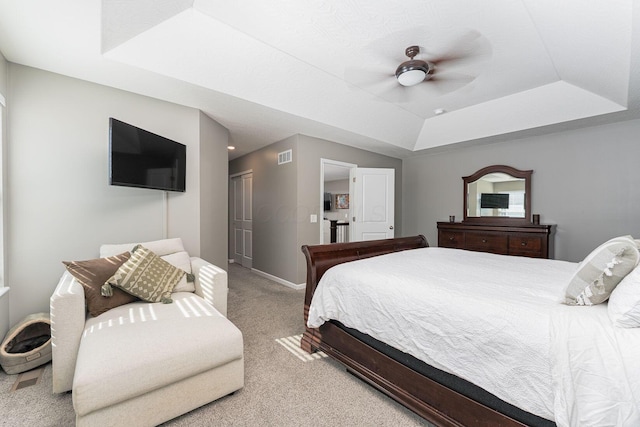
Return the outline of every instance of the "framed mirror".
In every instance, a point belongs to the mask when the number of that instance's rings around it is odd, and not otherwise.
[[[532,170],[523,171],[504,165],[494,165],[483,168],[468,177],[463,177],[464,191],[464,222],[488,223],[531,224],[531,180]]]

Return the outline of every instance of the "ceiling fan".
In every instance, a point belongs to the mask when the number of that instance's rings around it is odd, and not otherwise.
[[[369,47],[370,54],[368,64],[366,60],[357,60],[358,67],[346,68],[345,81],[349,84],[365,90],[386,100],[397,102],[405,102],[418,101],[419,94],[412,94],[417,89],[418,93],[429,92],[430,95],[440,96],[459,89],[474,80],[483,70],[483,64],[491,57],[491,46],[487,39],[474,29],[456,33],[436,32],[425,38],[426,32],[413,30],[411,35],[405,30],[397,37],[390,37],[374,43]],[[394,64],[392,58],[398,56],[390,51],[398,52],[397,46],[400,39],[423,41],[421,45],[413,44],[406,48],[404,52],[408,59],[397,65],[399,61]]]
[[[403,86],[413,86],[431,78],[435,69],[435,65],[426,61],[413,59],[420,51],[419,46],[409,46],[405,51],[406,56],[411,59],[400,64],[396,70],[395,75],[399,83]]]

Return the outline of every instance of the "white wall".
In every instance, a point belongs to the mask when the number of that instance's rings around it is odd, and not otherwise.
[[[5,179],[4,178],[5,141],[7,136],[6,131],[6,122],[7,120],[6,109],[0,105],[1,116],[0,117],[0,122],[5,124],[2,127],[2,134],[0,134],[0,231],[0,287],[6,286],[4,282],[5,249],[4,232],[5,227],[4,216],[6,205],[4,202],[5,197],[4,186]],[[0,337],[4,337],[10,327],[9,306],[9,287],[5,289],[0,289]],[[6,103],[8,94],[7,87],[8,63],[0,52],[0,94]]]
[[[9,228],[7,235],[7,282],[11,288],[11,321],[15,322],[25,315],[40,311],[48,311],[48,300],[64,268],[60,261],[92,258],[97,256],[99,245],[105,243],[146,241],[162,238],[165,214],[162,192],[155,190],[110,186],[108,182],[108,120],[111,116],[187,145],[186,193],[168,193],[168,237],[182,237],[187,250],[193,255],[200,255],[203,237],[200,232],[203,223],[208,227],[209,218],[201,218],[201,190],[219,191],[209,183],[201,183],[201,115],[197,110],[70,78],[10,63],[8,85],[11,102],[8,110],[7,217]],[[227,138],[209,142],[204,155],[226,157]],[[226,169],[206,176],[212,180],[216,177],[226,182]],[[224,185],[220,199],[226,200],[228,191]],[[221,252],[227,253],[225,240],[222,244]],[[226,218],[226,204],[220,207]]]

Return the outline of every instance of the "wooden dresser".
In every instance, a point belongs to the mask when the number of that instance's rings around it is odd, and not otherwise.
[[[474,223],[456,222],[438,222],[438,247],[454,248],[508,255],[524,256],[538,258],[553,258],[553,235],[555,231],[555,226],[542,224],[508,225],[486,225]]]

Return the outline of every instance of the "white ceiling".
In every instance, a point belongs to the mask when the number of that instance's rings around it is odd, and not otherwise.
[[[271,0],[155,0],[0,0],[0,50],[9,61],[119,88],[199,109],[229,129],[232,144],[238,147],[231,159],[294,134],[305,134],[402,158],[416,151],[530,130],[543,133],[546,126],[579,126],[582,119],[598,116],[602,120],[638,116],[640,77],[640,31],[631,24],[640,21],[638,0],[457,0],[453,1],[419,0]],[[393,75],[396,67],[407,58],[403,50],[412,44],[422,47],[418,59],[432,60],[454,54],[465,60],[442,62],[435,70],[434,79],[409,88],[399,86]]]

